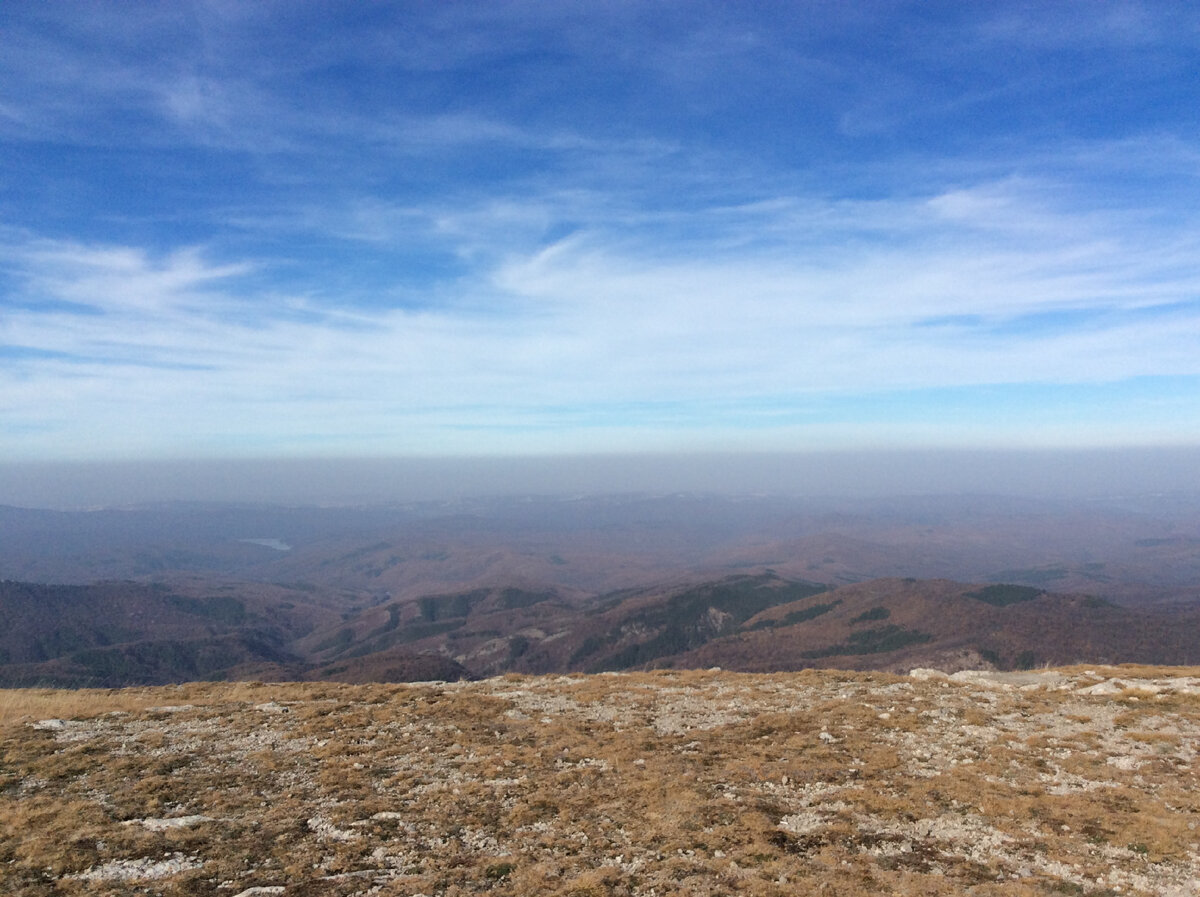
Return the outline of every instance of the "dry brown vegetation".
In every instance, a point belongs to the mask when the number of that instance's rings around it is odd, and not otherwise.
[[[9,894],[456,895],[479,893],[584,895],[757,894],[1200,895],[1198,747],[1200,743],[1200,669],[1080,668],[1032,673],[892,674],[815,671],[761,675],[708,671],[497,678],[478,682],[400,685],[204,684],[117,691],[0,691],[0,889]]]

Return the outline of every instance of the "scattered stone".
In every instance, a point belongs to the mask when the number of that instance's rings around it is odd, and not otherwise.
[[[321,838],[336,841],[352,841],[360,838],[359,833],[336,827],[322,816],[315,816],[307,820],[307,827]]]
[[[139,824],[150,831],[164,831],[172,829],[191,827],[206,822],[213,821],[211,817],[202,815],[190,815],[177,817],[136,819],[125,821],[125,825]]]
[[[154,860],[149,858],[113,861],[90,869],[83,873],[67,877],[85,881],[102,882],[110,881],[129,882],[147,880],[163,879],[189,870],[201,868],[203,864],[198,859],[180,854],[175,854],[160,860]]]

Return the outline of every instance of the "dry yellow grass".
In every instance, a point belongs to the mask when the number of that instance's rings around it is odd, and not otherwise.
[[[756,894],[1194,895],[1200,892],[1198,747],[1200,743],[1200,670],[1071,670],[1016,680],[809,672],[760,676],[698,671],[619,675],[499,678],[475,683],[349,686],[330,684],[206,684],[106,692],[3,692],[0,718],[0,892],[24,896],[89,894],[235,895],[254,887],[284,888],[283,895],[705,895]],[[1148,695],[1135,703],[1122,697],[1131,688]]]
[[[0,726],[31,719],[91,717],[104,712],[138,710],[162,700],[162,695],[158,690],[138,689],[83,689],[74,691],[31,688],[17,689],[0,689]]]

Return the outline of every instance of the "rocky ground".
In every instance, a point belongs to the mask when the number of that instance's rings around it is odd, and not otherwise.
[[[758,894],[1200,895],[1200,781],[1200,670],[1131,668],[1062,669],[1023,674],[914,672],[909,676],[831,672],[748,675],[717,671],[499,678],[476,682],[405,685],[211,684],[101,692],[0,691],[0,889],[8,894],[455,895],[472,893],[589,895]]]

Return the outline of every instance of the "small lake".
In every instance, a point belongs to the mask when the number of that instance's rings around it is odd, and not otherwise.
[[[258,545],[276,550],[285,552],[291,550],[292,546],[282,540],[275,538],[244,538],[238,540],[239,542]]]

